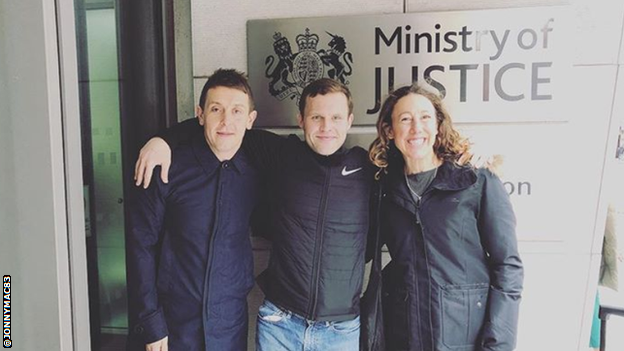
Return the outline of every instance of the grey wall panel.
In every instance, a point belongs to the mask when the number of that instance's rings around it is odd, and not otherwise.
[[[249,79],[256,98],[258,112],[265,117],[255,123],[260,126],[296,126],[297,102],[304,86],[313,78],[337,76],[349,87],[354,98],[355,125],[374,125],[383,100],[390,90],[417,80],[421,82],[430,79],[432,86],[443,92],[446,106],[456,122],[527,122],[565,120],[567,115],[560,112],[565,100],[563,93],[571,66],[568,32],[571,28],[568,7],[552,6],[526,8],[471,11],[450,11],[385,15],[326,17],[256,20],[248,22]]]

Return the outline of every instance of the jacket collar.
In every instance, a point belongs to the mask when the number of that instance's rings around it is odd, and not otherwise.
[[[474,168],[470,165],[462,166],[457,165],[451,162],[445,161],[438,169],[436,177],[432,183],[433,188],[445,191],[455,191],[465,189],[476,183],[477,179],[477,175]]]
[[[444,161],[440,166],[434,179],[430,187],[431,188],[443,191],[455,191],[465,189],[476,183],[477,179],[477,174],[472,166],[460,166],[448,161]],[[388,174],[385,176],[384,187],[391,199],[405,208],[415,211],[414,203],[408,189],[405,181],[403,160],[394,158],[388,168]]]
[[[477,179],[477,175],[475,169],[469,165],[460,166],[448,161],[444,161],[439,167],[436,176],[431,185],[433,188],[445,191],[455,191],[464,189],[476,183]],[[388,180],[391,184],[400,183],[404,183],[404,162],[402,159],[394,158],[388,168]]]
[[[310,147],[305,140],[298,139],[304,144],[304,146],[309,153],[311,153],[315,160],[316,160],[321,164],[327,166],[331,166],[340,165],[344,159],[345,155],[348,153],[349,149],[344,146],[344,143],[337,151],[330,155],[321,155],[314,151]]]
[[[207,143],[203,133],[193,136],[192,143],[193,152],[197,160],[207,174],[211,174],[226,163],[240,174],[243,174],[248,167],[251,167],[241,147],[238,151],[230,160],[220,161],[219,160]]]

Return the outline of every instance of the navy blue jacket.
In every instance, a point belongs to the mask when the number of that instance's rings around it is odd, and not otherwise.
[[[144,350],[145,344],[169,336],[169,351],[215,350],[222,351],[227,350],[238,351],[246,349],[248,323],[246,296],[253,286],[253,259],[249,233],[249,219],[257,201],[258,181],[257,173],[250,165],[244,153],[240,151],[229,161],[220,162],[210,149],[202,135],[197,134],[190,142],[175,149],[168,184],[163,184],[157,170],[147,191],[138,187],[131,208],[131,229],[127,235],[127,273],[130,319],[130,350]]]
[[[382,201],[380,217],[382,236],[387,245],[392,261],[384,270],[386,345],[388,350],[430,351],[471,350],[510,351],[515,348],[519,306],[523,284],[523,266],[518,252],[515,231],[515,218],[509,197],[500,180],[488,170],[462,167],[446,162],[439,167],[436,177],[417,205],[407,189],[402,163],[394,166],[383,179],[385,194]]]

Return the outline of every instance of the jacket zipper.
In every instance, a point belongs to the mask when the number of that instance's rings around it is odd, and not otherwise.
[[[331,167],[327,167],[328,172],[323,185],[321,200],[321,210],[317,222],[317,226],[316,241],[314,255],[314,268],[312,280],[313,283],[312,288],[312,298],[309,310],[308,317],[314,321],[316,318],[316,311],[318,300],[318,291],[320,271],[321,266],[320,261],[323,244],[325,215],[327,207],[327,195],[331,177]]]
[[[425,196],[432,191],[432,187],[428,187],[417,202],[416,205],[416,220],[417,224],[420,228],[421,235],[423,243],[423,250],[427,274],[428,288],[430,290],[432,285],[431,278],[431,274],[429,270],[430,265],[428,258],[427,241],[425,233],[425,229],[421,220],[420,213],[421,205]],[[429,312],[428,314],[429,328],[431,332],[429,334],[431,339],[430,344],[432,348],[434,345],[432,332],[433,328],[431,318],[431,314],[430,310],[432,305],[431,296],[431,291],[429,291],[427,295],[428,299]],[[424,337],[424,333],[422,333],[422,327],[423,326],[419,325],[420,330],[419,333],[421,335],[420,340],[421,347],[424,351],[423,339]],[[413,279],[417,279],[414,275]],[[415,242],[413,246],[416,246]],[[417,283],[417,280],[414,281]]]
[[[209,241],[209,248],[204,287],[204,291],[205,299],[204,297],[203,316],[202,321],[204,333],[204,340],[207,345],[208,341],[205,338],[207,328],[206,324],[209,312],[208,309],[210,297],[210,293],[209,293],[212,264],[214,253],[214,243],[216,238],[218,225],[219,225],[220,209],[220,197],[222,190],[221,178],[222,172],[222,167],[220,167],[217,180],[217,189],[215,203],[215,219],[213,226],[212,234]]]
[[[418,265],[417,260],[414,261],[415,266],[412,270],[412,279],[414,282],[416,298],[419,303],[421,298],[420,295],[419,282],[416,276],[417,267]],[[422,227],[420,215],[420,205],[422,200],[421,196],[416,202],[416,224],[421,230],[421,237],[422,235]],[[407,307],[407,327],[410,331],[412,327],[412,320],[411,315],[409,312],[411,303],[409,301],[409,293],[407,293],[406,300],[408,304]],[[417,248],[416,239],[412,239],[413,246],[413,252],[418,254]],[[422,335],[421,323],[417,323],[418,335]],[[420,348],[419,350],[424,350],[422,339],[421,337],[418,337]],[[418,321],[423,320],[419,317],[421,313],[419,304],[417,304]],[[408,345],[411,345],[412,341],[408,336]],[[423,239],[424,242],[424,236]]]
[[[419,225],[421,225],[420,210],[420,206],[422,199],[422,197],[416,201],[416,223]]]

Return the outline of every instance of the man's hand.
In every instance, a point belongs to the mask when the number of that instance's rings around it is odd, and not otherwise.
[[[142,148],[140,151],[139,157],[135,165],[135,171],[134,175],[135,185],[138,186],[142,183],[144,188],[148,187],[151,180],[154,167],[158,165],[162,166],[161,173],[161,178],[164,183],[168,183],[168,174],[171,163],[171,150],[169,146],[162,138],[154,137],[149,140]]]
[[[152,343],[146,345],[146,351],[168,351],[168,337],[166,337],[162,339]]]
[[[478,156],[472,159],[475,161],[471,163],[477,168],[485,168],[489,170],[494,174],[500,178],[503,178],[504,174],[503,166],[504,158],[502,155],[495,154],[497,155],[483,156]]]
[[[466,150],[460,157],[458,161],[460,165],[471,163],[473,167],[478,168],[486,168],[496,175],[500,178],[504,177],[503,176],[503,168],[504,156],[496,154],[492,155],[479,154],[478,152],[472,153]]]

